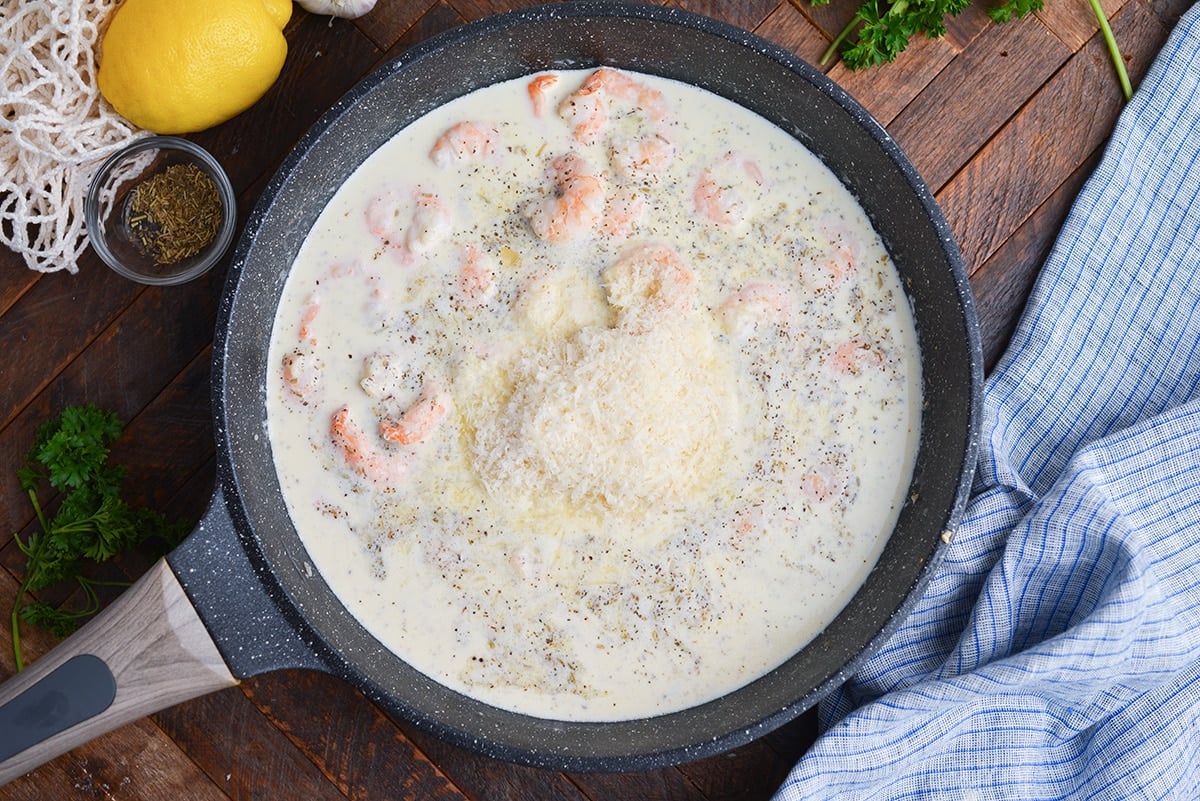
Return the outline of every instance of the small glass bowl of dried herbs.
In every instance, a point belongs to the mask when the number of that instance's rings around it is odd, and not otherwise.
[[[234,237],[236,225],[236,203],[231,184],[220,164],[205,150],[187,139],[165,136],[151,136],[137,140],[106,160],[95,173],[85,200],[85,221],[93,248],[115,272],[137,282],[154,285],[180,284],[194,279],[211,269],[225,254]]]

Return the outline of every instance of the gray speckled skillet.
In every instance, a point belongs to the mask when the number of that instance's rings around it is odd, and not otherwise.
[[[565,770],[641,770],[700,758],[744,744],[796,717],[851,674],[893,630],[922,591],[964,506],[975,463],[982,374],[979,340],[969,286],[952,236],[928,189],[884,130],[839,87],[785,51],[755,36],[709,19],[656,6],[576,2],[494,16],[433,38],[372,74],[333,107],[299,143],[270,183],[244,229],[229,275],[214,347],[213,397],[219,459],[218,488],[209,510],[194,533],[106,616],[106,635],[141,627],[147,631],[105,651],[80,634],[0,689],[0,782],[131,718],[265,671],[293,667],[323,670],[346,679],[388,711],[461,746],[510,761]],[[536,71],[607,64],[683,80],[724,96],[770,119],[815,152],[859,198],[895,259],[910,297],[921,339],[924,401],[920,448],[909,500],[877,566],[843,612],[812,643],[770,674],[713,702],[662,717],[605,724],[568,723],[522,716],[465,698],[418,673],[374,640],[343,607],[314,570],[285,510],[265,432],[266,355],[275,309],[294,256],[327,200],[364,159],[414,118],[475,88]]]

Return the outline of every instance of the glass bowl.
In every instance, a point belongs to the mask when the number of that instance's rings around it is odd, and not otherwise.
[[[107,159],[93,177],[84,203],[85,222],[93,248],[114,271],[130,280],[149,285],[173,285],[193,280],[211,269],[225,254],[233,240],[236,227],[236,201],[230,181],[220,164],[204,149],[185,139],[167,136],[151,136],[137,140]]]

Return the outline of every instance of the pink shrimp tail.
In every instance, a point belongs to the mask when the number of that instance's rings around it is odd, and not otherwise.
[[[395,419],[385,419],[380,422],[380,435],[389,442],[406,445],[415,444],[424,440],[432,433],[446,413],[447,409],[438,392],[425,388],[416,402]]]
[[[528,92],[535,116],[542,117],[546,111],[548,100],[547,91],[558,83],[558,76],[550,74],[543,74],[534,77],[528,84]]]

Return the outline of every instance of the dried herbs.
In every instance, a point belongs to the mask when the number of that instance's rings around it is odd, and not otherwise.
[[[216,185],[211,178],[195,165],[177,164],[141,183],[131,193],[128,209],[128,225],[142,249],[160,265],[175,264],[201,252],[216,236],[222,217],[221,199]]]

